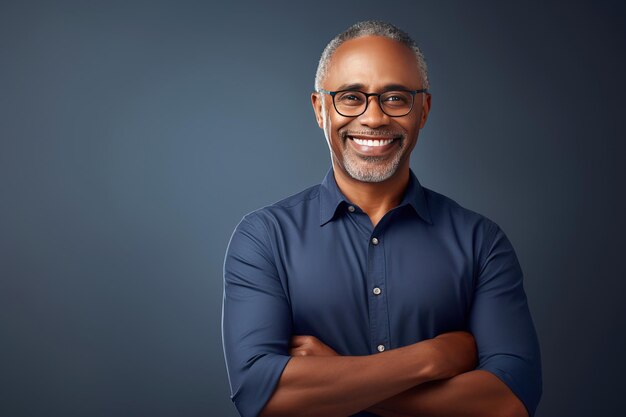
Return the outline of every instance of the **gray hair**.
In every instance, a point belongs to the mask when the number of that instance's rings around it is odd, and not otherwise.
[[[423,83],[423,88],[429,88],[429,83],[427,73],[427,66],[423,54],[414,40],[405,32],[390,23],[379,21],[371,20],[356,23],[343,32],[339,34],[328,43],[321,56],[317,69],[315,79],[315,90],[319,89],[327,74],[329,64],[332,56],[338,47],[346,41],[357,38],[367,36],[380,36],[397,41],[410,48],[415,54],[420,70]]]

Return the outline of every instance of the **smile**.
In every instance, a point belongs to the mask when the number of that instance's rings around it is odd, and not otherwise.
[[[397,145],[396,143],[401,138],[395,137],[384,139],[369,139],[347,136],[350,147],[356,151],[359,154],[366,156],[381,156],[389,154],[395,149],[397,149]]]
[[[378,147],[387,145],[394,141],[394,139],[376,140],[366,140],[352,137],[348,137],[351,139],[356,143],[363,146]]]

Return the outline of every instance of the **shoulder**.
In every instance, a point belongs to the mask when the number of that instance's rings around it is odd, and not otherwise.
[[[244,214],[238,226],[242,224],[250,224],[257,227],[263,226],[268,229],[280,226],[290,220],[301,219],[305,216],[314,213],[319,213],[319,200],[320,184],[316,184],[272,203],[261,207]]]
[[[453,199],[433,190],[423,187],[433,223],[443,235],[452,241],[459,243],[473,253],[475,262],[479,264],[483,263],[488,255],[492,253],[496,244],[511,245],[500,226],[492,219],[486,215],[465,207]]]
[[[472,254],[475,267],[475,277],[480,276],[484,278],[483,274],[488,266],[493,270],[513,268],[517,271],[521,270],[513,245],[499,224],[492,219],[483,214],[470,209],[463,206],[451,198],[426,188],[425,193],[433,219],[433,223],[441,228],[443,234],[455,242],[460,242]]]
[[[447,220],[453,222],[458,226],[463,226],[472,227],[481,226],[486,228],[491,231],[495,230],[498,226],[492,219],[481,213],[479,213],[462,205],[452,198],[435,191],[426,187],[422,187],[431,213],[435,221],[445,222]]]

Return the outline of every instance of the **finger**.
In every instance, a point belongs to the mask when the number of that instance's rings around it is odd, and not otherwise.
[[[303,349],[293,349],[290,351],[290,355],[293,356],[307,356],[308,354],[307,350]]]
[[[292,346],[299,346],[304,344],[308,342],[310,336],[304,335],[297,335],[292,337],[291,342]]]

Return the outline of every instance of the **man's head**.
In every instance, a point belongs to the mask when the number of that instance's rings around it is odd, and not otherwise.
[[[419,131],[424,125],[430,108],[430,94],[419,91],[428,88],[426,65],[417,45],[408,35],[392,25],[383,22],[369,21],[354,25],[333,39],[326,47],[319,62],[312,101],[318,125],[323,129],[330,148],[333,165],[355,179],[364,182],[383,182],[403,170],[408,170],[410,154],[416,144]],[[335,92],[347,89],[368,93],[383,93],[391,91],[409,90],[401,94],[390,93],[380,98],[376,96],[365,97]],[[361,103],[356,112],[346,111],[346,106],[356,106]],[[393,117],[403,113],[403,107],[408,112],[405,116]]]
[[[328,70],[330,60],[336,49],[346,41],[357,38],[367,36],[379,36],[398,41],[413,51],[419,66],[424,88],[428,89],[429,85],[427,71],[427,66],[423,55],[416,42],[405,32],[393,25],[385,22],[377,21],[363,21],[355,24],[333,38],[326,46],[320,58],[315,77],[315,90],[321,88]]]

